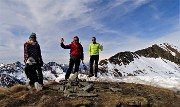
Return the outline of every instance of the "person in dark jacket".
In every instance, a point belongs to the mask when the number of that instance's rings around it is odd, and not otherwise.
[[[73,38],[73,42],[70,42],[72,43],[68,45],[64,45],[64,40],[62,37],[61,42],[61,47],[65,49],[70,49],[70,56],[69,67],[66,73],[65,78],[66,80],[70,78],[69,77],[73,68],[74,64],[75,65],[75,69],[74,72],[78,72],[79,71],[80,61],[81,60],[83,60],[84,59],[83,48],[81,44],[80,45],[78,36],[76,36]]]
[[[36,38],[36,34],[34,33],[32,33],[29,38],[29,41],[24,44],[24,57],[25,69],[25,73],[27,77],[30,81],[29,80],[29,85],[32,87],[34,87],[34,83],[37,82],[43,86],[43,76],[41,66],[43,66],[43,61],[42,59],[40,46],[37,41]]]

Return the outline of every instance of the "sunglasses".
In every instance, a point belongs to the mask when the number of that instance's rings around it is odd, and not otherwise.
[[[76,42],[78,42],[78,40],[73,40]]]
[[[36,38],[34,37],[29,37],[32,38]]]

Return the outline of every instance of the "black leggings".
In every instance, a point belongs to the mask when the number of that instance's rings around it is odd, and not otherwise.
[[[27,77],[27,79],[28,77],[30,81],[29,82],[30,85],[34,85],[35,82],[40,82],[38,83],[43,84],[43,76],[41,66],[37,65],[26,65],[25,69],[25,73]]]
[[[98,67],[99,55],[92,55],[90,58],[90,74],[93,74],[93,66],[95,60],[95,73],[96,75],[98,71]]]
[[[74,65],[75,63],[75,68],[74,72],[78,72],[79,70],[80,63],[80,59],[71,59],[70,57],[69,67],[66,73],[65,78],[66,79],[68,79],[70,75]]]
[[[40,65],[37,65],[36,67],[38,79],[39,84],[42,84],[43,86],[43,77],[42,70]]]

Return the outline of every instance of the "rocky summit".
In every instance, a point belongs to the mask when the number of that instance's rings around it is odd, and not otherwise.
[[[165,89],[149,86],[140,84],[124,83],[96,82],[91,82],[93,85],[94,83],[93,88],[87,91],[85,90],[81,92],[76,93],[75,91],[70,93],[68,97],[67,95],[62,87],[66,85],[66,81],[54,82],[53,81],[45,84],[45,88],[44,89],[40,91],[36,91],[35,89],[28,90],[26,85],[17,85],[10,88],[0,88],[0,106],[3,107],[30,107],[28,106],[35,107],[161,107],[179,107],[180,105],[180,94],[179,92],[175,92]]]

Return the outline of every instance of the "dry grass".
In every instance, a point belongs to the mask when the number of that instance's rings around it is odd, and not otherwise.
[[[148,104],[148,100],[146,98],[138,96],[124,96],[121,101],[123,105],[124,103],[126,105],[135,101],[140,103],[142,105],[147,105]]]
[[[0,87],[0,93],[4,93],[7,89],[8,88]]]
[[[154,87],[146,85],[137,84],[123,83],[103,83],[95,82],[95,88],[92,92],[98,94],[98,97],[83,97],[73,98],[65,97],[62,92],[57,91],[55,90],[47,89],[38,92],[33,90],[28,90],[26,89],[26,85],[17,85],[8,89],[10,93],[4,93],[8,90],[5,88],[1,88],[0,95],[0,107],[20,107],[18,106],[25,107],[71,107],[80,106],[101,107],[115,107],[119,104],[127,105],[127,104],[133,102],[131,101],[136,101],[141,102],[142,107],[146,107],[149,100],[152,99],[152,101],[153,107],[180,107],[180,100],[179,96],[175,93],[169,90]],[[44,85],[47,87],[50,86],[55,85],[58,83],[52,81]],[[109,87],[117,88],[121,90],[119,91],[115,92],[109,89]],[[125,106],[123,107],[127,107],[129,106]]]
[[[45,95],[43,95],[39,100],[37,103],[37,107],[42,107],[47,106],[54,103],[51,101],[53,100],[52,97]]]
[[[27,89],[27,85],[16,85],[12,87],[11,86],[9,90],[14,93],[24,91],[28,90]]]
[[[82,100],[77,99],[73,99],[73,100],[69,102],[74,106],[79,105],[90,105],[91,103],[92,102],[86,99],[80,99]]]

